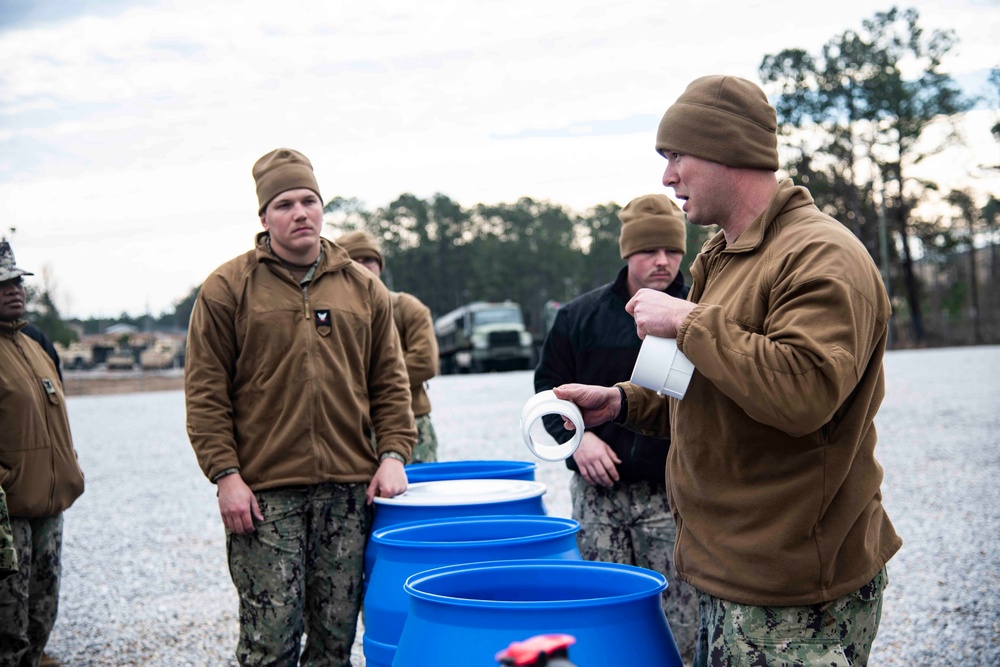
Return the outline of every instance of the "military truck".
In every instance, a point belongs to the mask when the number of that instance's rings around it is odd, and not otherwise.
[[[532,367],[534,356],[532,335],[526,330],[521,306],[513,302],[492,303],[479,301],[464,305],[442,316],[435,321],[435,332],[437,337],[442,374],[528,369]]]

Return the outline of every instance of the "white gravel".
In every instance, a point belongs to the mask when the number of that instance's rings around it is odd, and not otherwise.
[[[88,490],[66,514],[63,585],[59,618],[47,651],[67,666],[235,666],[236,597],[226,569],[224,541],[212,486],[200,472],[185,436],[182,392],[69,398],[70,419]],[[870,665],[1000,666],[1000,414],[1000,346],[893,352],[887,358],[888,395],[877,420],[881,440],[876,453],[885,470],[883,489],[886,508],[906,543],[889,565],[890,585]],[[530,371],[497,374],[441,377],[432,381],[433,418],[441,443],[440,459],[534,459],[520,439],[518,420],[521,407],[533,392]],[[539,462],[536,478],[547,485],[546,504],[551,515],[569,516],[568,474],[563,465]],[[365,665],[359,649],[355,665]]]

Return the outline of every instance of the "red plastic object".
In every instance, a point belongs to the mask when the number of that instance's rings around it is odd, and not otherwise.
[[[520,667],[536,664],[539,657],[543,655],[548,656],[557,651],[567,649],[577,641],[574,636],[563,634],[551,634],[547,635],[538,635],[521,642],[512,642],[508,648],[497,653],[495,659],[505,665]]]

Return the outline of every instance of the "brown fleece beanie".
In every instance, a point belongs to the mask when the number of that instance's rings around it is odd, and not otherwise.
[[[618,214],[622,224],[619,241],[622,260],[639,251],[663,248],[685,252],[686,248],[686,228],[684,214],[676,204],[666,196],[661,194],[639,196],[628,203]]]
[[[310,189],[320,197],[319,189],[310,160],[300,152],[285,148],[279,148],[264,155],[254,165],[252,171],[255,180],[259,206],[258,214],[262,214],[269,202],[282,192],[302,188]]]
[[[354,231],[346,234],[336,239],[335,243],[346,250],[352,260],[360,260],[375,257],[379,263],[380,267],[384,268],[384,259],[375,239],[372,235],[364,231]]]
[[[776,129],[776,111],[769,103],[762,89],[750,81],[732,76],[713,75],[699,78],[693,81],[675,103],[668,108],[660,122],[657,134],[656,149],[659,153],[675,152],[691,155],[731,167],[775,170],[779,169]]]

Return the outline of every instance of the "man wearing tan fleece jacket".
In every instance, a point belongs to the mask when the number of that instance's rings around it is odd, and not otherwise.
[[[437,461],[438,443],[430,414],[431,404],[425,384],[439,373],[439,353],[431,311],[418,298],[405,292],[390,291],[394,320],[403,350],[410,386],[413,411],[417,430],[417,441],[413,448],[412,463],[425,463]],[[347,233],[336,239],[336,243],[345,249],[351,258],[381,278],[384,262],[384,257],[374,237],[364,230]]]
[[[25,320],[26,304],[24,277],[34,274],[17,267],[10,244],[3,240],[0,244],[0,487],[8,510],[0,514],[9,519],[8,531],[0,530],[0,665],[51,665],[57,663],[43,652],[57,618],[62,567],[64,514],[84,491],[84,478],[73,443],[57,353],[48,338]],[[3,570],[13,568],[12,576],[2,577]]]
[[[405,465],[416,439],[408,383],[388,292],[379,280],[351,260],[343,249],[321,237],[323,205],[310,161],[298,151],[280,148],[263,156],[253,167],[263,232],[258,234],[254,249],[220,266],[202,285],[191,317],[185,372],[188,435],[203,471],[218,487],[219,508],[226,531],[230,572],[240,597],[240,633],[236,654],[240,665],[299,665],[301,636],[307,634],[300,664],[348,665],[362,598],[363,558],[374,496],[391,497],[406,490]],[[371,447],[373,433],[379,448]]]
[[[877,438],[874,419],[884,395],[883,361],[890,307],[878,270],[860,242],[843,225],[819,211],[807,189],[777,179],[776,113],[759,86],[728,75],[696,78],[664,115],[659,127],[655,149],[668,160],[662,183],[673,190],[691,224],[719,226],[692,266],[692,289],[686,301],[651,290],[640,290],[625,307],[635,320],[638,334],[672,338],[697,368],[683,400],[668,399],[626,382],[611,388],[577,385],[555,389],[557,395],[581,405],[587,425],[613,419],[642,432],[671,431],[666,484],[678,527],[675,564],[680,575],[700,592],[701,628],[694,665],[793,664],[866,665],[880,619],[883,591],[887,584],[886,563],[902,545],[881,502],[882,469],[873,456]]]

